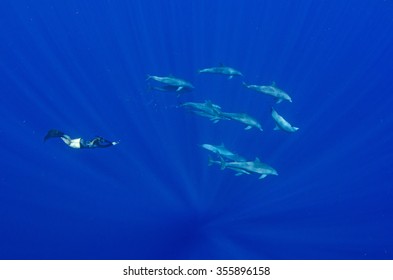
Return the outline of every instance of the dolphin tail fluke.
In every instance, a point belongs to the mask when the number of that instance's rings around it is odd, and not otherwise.
[[[57,138],[57,137],[59,138],[64,136],[64,133],[60,131],[53,129],[51,129],[51,131],[50,129],[44,138],[44,142],[45,141],[51,138]]]
[[[146,80],[147,81],[151,79],[152,77],[152,76],[148,74]]]
[[[246,84],[243,80],[242,85],[248,88],[248,84]]]

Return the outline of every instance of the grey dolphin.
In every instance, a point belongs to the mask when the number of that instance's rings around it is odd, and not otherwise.
[[[182,107],[198,115],[206,117],[210,119],[213,123],[217,123],[219,121],[225,119],[229,119],[222,115],[221,108],[219,105],[214,104],[209,100],[208,100],[203,103],[189,102],[185,102],[179,105],[179,107]]]
[[[293,126],[281,116],[278,114],[276,110],[272,107],[271,109],[271,113],[272,117],[276,124],[276,128],[275,126],[274,130],[282,130],[288,132],[294,132],[298,130],[299,128]]]
[[[259,179],[263,179],[264,178],[268,175],[273,175],[277,176],[278,172],[272,167],[265,163],[263,163],[257,158],[253,161],[241,161],[243,162],[233,161],[227,162],[221,157],[220,156],[220,161],[216,161],[209,158],[209,165],[214,164],[218,164],[220,165],[222,170],[226,168],[232,169],[233,170],[237,172],[235,176],[239,176],[243,174],[248,174],[255,173],[260,175]]]
[[[183,87],[180,89],[179,90],[179,86],[177,86],[165,84],[166,85],[160,86],[153,86],[149,85],[149,89],[152,90],[164,92],[175,92],[179,93],[179,94],[184,92],[188,92],[192,90],[192,88],[187,87]]]
[[[221,65],[218,67],[212,67],[199,70],[198,69],[198,73],[209,73],[225,75],[229,76],[228,79],[232,79],[235,76],[243,76],[243,74],[239,71],[233,68]]]
[[[222,115],[227,118],[229,119],[238,121],[247,125],[244,130],[248,130],[254,127],[260,130],[260,131],[264,131],[263,130],[260,124],[256,119],[252,117],[247,114],[243,113],[229,113],[223,112]]]
[[[290,96],[285,92],[277,87],[274,82],[270,86],[258,85],[249,85],[244,82],[243,83],[243,84],[246,88],[259,92],[275,97],[277,101],[276,102],[276,103],[280,103],[284,100],[291,102],[292,102],[292,100]]]
[[[201,147],[209,151],[218,155],[234,161],[245,161],[247,160],[237,154],[234,153],[227,149],[224,145],[224,144],[219,145],[203,144],[202,143]]]
[[[182,79],[177,78],[169,76],[161,76],[163,77],[158,76],[148,75],[148,78],[145,80],[154,80],[161,83],[171,86],[173,90],[176,86],[177,87],[176,91],[180,91],[186,88],[190,90],[194,89],[194,86],[190,83]]]

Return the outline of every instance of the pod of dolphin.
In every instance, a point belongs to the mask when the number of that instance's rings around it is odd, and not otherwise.
[[[239,176],[244,174],[248,175],[254,173],[259,175],[259,179],[263,179],[268,175],[278,175],[277,171],[272,167],[267,164],[262,162],[256,157],[254,161],[248,161],[243,157],[227,149],[223,144],[219,145],[205,144],[200,146],[216,156],[214,160],[209,154],[209,166],[215,164],[219,165],[222,170],[226,168],[236,171],[235,175]],[[231,120],[246,124],[245,131],[254,128],[264,131],[259,122],[254,118],[244,113],[240,113],[224,112],[220,106],[211,102],[209,99],[202,103],[192,102],[186,102],[182,103],[178,106],[196,114],[210,119],[214,124],[222,120]],[[190,82],[171,76],[165,77],[148,75],[147,81],[153,80],[157,85],[153,86],[149,83],[149,89],[164,92],[176,92],[178,97],[182,93],[191,91],[195,88]],[[274,82],[272,85],[250,85],[242,82],[243,86],[249,89],[275,98],[277,104],[286,101],[293,103],[291,97],[285,92],[277,87]],[[225,75],[230,79],[236,76],[244,77],[241,72],[231,67],[221,65],[218,67],[212,67],[199,70],[198,73],[207,73]],[[299,128],[292,125],[286,120],[272,107],[271,110],[271,115],[276,125],[274,130],[281,130],[291,133],[296,132]]]

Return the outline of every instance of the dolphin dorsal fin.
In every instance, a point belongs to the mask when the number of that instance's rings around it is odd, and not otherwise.
[[[271,86],[275,87],[276,86],[276,82],[274,80],[271,85]]]
[[[221,61],[219,64],[220,67],[224,67],[225,66]]]
[[[261,160],[257,157],[254,159],[256,160],[254,161],[259,163],[260,161]]]

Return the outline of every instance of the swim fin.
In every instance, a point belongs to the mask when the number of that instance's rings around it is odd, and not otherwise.
[[[53,129],[51,129],[51,131],[50,129],[44,138],[44,142],[45,141],[48,139],[53,138],[60,137],[64,136],[64,133],[60,131]]]

